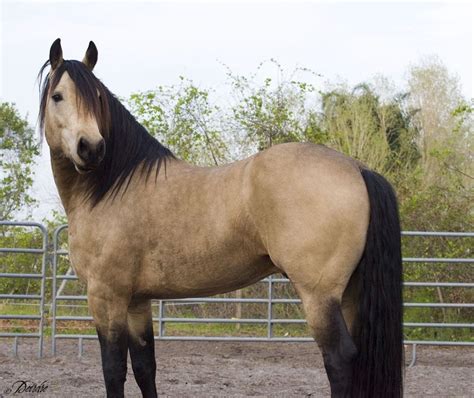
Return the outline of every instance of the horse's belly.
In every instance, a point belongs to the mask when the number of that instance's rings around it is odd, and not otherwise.
[[[269,275],[278,271],[267,255],[258,258],[250,259],[240,262],[229,260],[216,261],[211,258],[206,262],[173,262],[166,264],[159,262],[144,267],[135,290],[135,295],[161,299],[195,297],[202,297],[229,292],[252,284]]]

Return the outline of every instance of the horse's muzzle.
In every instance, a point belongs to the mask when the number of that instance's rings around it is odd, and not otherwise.
[[[77,148],[77,153],[83,164],[79,165],[75,164],[76,168],[79,172],[88,172],[93,170],[100,164],[104,157],[106,148],[105,141],[103,138],[95,143],[90,142],[86,138],[82,137],[79,140]]]

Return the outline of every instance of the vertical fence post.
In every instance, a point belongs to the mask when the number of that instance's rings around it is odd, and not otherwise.
[[[38,357],[41,358],[43,354],[44,327],[45,319],[45,309],[44,311],[45,303],[45,291],[46,273],[46,269],[48,258],[48,232],[43,225],[38,225],[41,231],[43,236],[42,243],[42,251],[41,280],[41,284],[40,293],[41,297],[40,302],[39,338],[39,342]]]
[[[267,338],[270,339],[273,337],[273,324],[272,320],[273,292],[273,275],[268,276],[268,303],[267,324]]]
[[[14,347],[13,352],[14,350],[14,356],[17,357],[18,357],[18,336],[15,336],[14,341]]]
[[[58,235],[58,229],[55,229],[53,237],[53,250],[52,273],[52,292],[51,315],[52,319],[51,323],[51,327],[52,355],[55,356],[56,354],[56,342],[55,338],[56,332],[56,286],[57,264],[57,249],[58,245],[57,241]]]
[[[81,358],[82,358],[83,354],[83,337],[79,337],[78,342],[78,357]]]
[[[242,302],[240,301],[236,301],[235,316],[236,319],[241,319],[242,317]],[[237,300],[241,300],[243,296],[242,293],[242,289],[238,289],[235,293],[235,296]],[[238,332],[241,328],[241,323],[236,323],[236,329]]]
[[[408,368],[415,366],[417,357],[417,344],[412,344],[412,358],[410,364],[409,363]]]
[[[160,338],[163,337],[164,333],[163,316],[163,300],[159,300],[159,312],[158,316],[159,326],[159,336]]]
[[[52,294],[51,315],[52,319],[51,324],[52,355],[55,356],[56,354],[56,330],[57,294],[57,277],[59,242],[59,235],[63,230],[67,228],[67,225],[62,225],[55,229],[53,236],[53,250],[52,273]]]

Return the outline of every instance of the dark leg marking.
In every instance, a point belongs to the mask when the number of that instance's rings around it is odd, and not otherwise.
[[[114,329],[112,328],[108,330],[107,336],[103,334],[98,329],[97,331],[99,338],[101,350],[103,372],[107,395],[107,398],[124,398],[124,384],[126,379],[127,367],[127,361],[128,333],[126,327],[118,327]]]
[[[329,304],[327,315],[329,322],[326,336],[328,337],[319,343],[322,350],[325,367],[331,387],[331,396],[334,398],[343,398],[350,397],[352,378],[352,363],[357,354],[357,349],[347,329],[346,324],[342,315],[340,304],[335,301]]]
[[[154,342],[153,325],[151,321],[148,321],[143,335],[138,338],[134,336],[129,335],[129,348],[133,371],[137,382],[144,398],[156,398],[157,394],[155,380],[156,372],[155,349]]]

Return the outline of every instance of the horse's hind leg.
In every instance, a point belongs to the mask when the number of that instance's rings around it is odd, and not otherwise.
[[[155,385],[156,368],[154,338],[152,319],[151,300],[139,301],[132,300],[128,310],[128,324],[129,340],[128,338],[129,349],[134,375],[144,398],[153,398],[157,397],[156,384]]]
[[[327,374],[330,384],[332,397],[348,397],[351,385],[352,367],[352,362],[358,352],[349,332],[342,314],[340,297],[336,295],[329,295],[324,297],[304,289],[298,289],[305,311],[308,324],[313,332],[313,336],[321,349]]]
[[[353,245],[341,245],[335,244],[325,252],[319,251],[313,251],[304,256],[299,256],[299,263],[293,257],[290,264],[297,264],[285,267],[288,272],[289,277],[302,301],[306,319],[314,337],[322,353],[325,367],[330,384],[332,397],[349,397],[352,385],[353,362],[357,354],[357,348],[349,331],[354,318],[354,306],[349,303],[357,286],[357,277],[352,277],[357,267],[361,253],[362,238],[353,240]],[[343,308],[343,296],[345,304]],[[347,323],[343,317],[347,317]]]
[[[331,397],[348,397],[351,385],[352,367],[352,362],[357,354],[357,349],[348,330],[342,314],[341,305],[341,298],[338,294],[321,295],[304,288],[297,289],[301,298],[306,315],[306,319],[316,341],[323,355],[324,364],[331,388]]]

